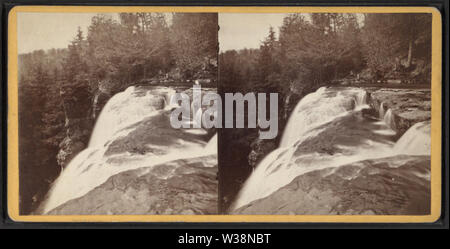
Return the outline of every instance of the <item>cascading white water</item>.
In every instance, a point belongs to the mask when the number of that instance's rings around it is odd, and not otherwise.
[[[379,118],[380,120],[384,120],[385,112],[385,106],[384,102],[381,102],[379,109]]]
[[[367,107],[367,92],[363,90],[364,91],[359,91],[357,95],[356,96],[356,103],[358,107]]]
[[[325,87],[320,87],[317,91],[307,95],[297,104],[291,115],[287,124],[281,140],[280,147],[290,146],[294,143],[299,143],[303,140],[312,135],[315,135],[319,130],[313,133],[314,128],[324,124],[340,116],[344,115],[349,111],[353,110],[356,108],[367,108],[367,95],[366,91],[359,89],[348,89],[341,91],[330,91]]]
[[[117,94],[108,101],[101,113],[94,128],[88,148],[84,150],[74,157],[54,183],[43,206],[43,213],[47,213],[65,202],[82,196],[106,181],[110,177],[121,172],[142,167],[148,167],[175,160],[198,157],[218,153],[212,147],[217,145],[217,136],[213,137],[208,144],[200,140],[183,140],[178,137],[169,138],[174,140],[174,145],[161,146],[157,141],[149,141],[147,146],[158,153],[133,154],[129,152],[111,153],[106,153],[113,142],[128,135],[135,130],[138,124],[145,119],[165,114],[167,106],[176,90],[163,87],[149,89],[134,87],[130,87],[123,92]],[[157,133],[159,131],[148,127],[149,131]],[[166,129],[171,129],[168,120]],[[190,131],[179,130],[180,134]]]
[[[384,102],[381,102],[379,109],[379,119],[381,120],[386,124],[392,129],[396,129],[395,124],[394,116],[391,109],[389,108],[388,107],[386,111],[386,106]]]
[[[431,140],[430,136],[431,132],[431,123],[429,120],[421,122],[415,124],[405,132],[401,138],[397,141],[394,147],[394,151],[396,154],[419,155],[431,155]]]
[[[391,109],[388,109],[385,114],[383,118],[384,123],[387,124],[390,128],[395,129],[395,126],[394,117]]]
[[[170,96],[174,94],[176,90],[169,88],[159,88],[148,91],[131,86],[124,91],[115,95],[109,100],[100,113],[98,120],[93,130],[89,143],[89,147],[100,145],[111,139],[111,136],[118,131],[141,120],[157,113],[156,111],[164,109],[170,99]]]
[[[357,88],[320,88],[315,92],[307,95],[298,103],[291,115],[284,131],[279,148],[268,154],[258,165],[247,180],[238,195],[231,209],[237,209],[253,201],[267,196],[289,183],[296,177],[311,171],[331,167],[335,167],[362,160],[386,157],[396,154],[407,154],[416,153],[413,148],[423,152],[423,146],[419,148],[415,145],[405,146],[406,141],[410,142],[419,127],[412,127],[396,144],[392,136],[396,134],[386,123],[364,117],[361,110],[368,107],[367,102],[367,94],[364,90]],[[416,138],[415,144],[431,140],[425,128],[420,128],[424,137]],[[393,147],[399,148],[393,151]],[[385,119],[391,121],[390,117]]]

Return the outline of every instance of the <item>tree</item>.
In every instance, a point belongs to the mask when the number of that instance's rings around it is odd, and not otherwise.
[[[22,65],[27,65],[21,73],[19,85],[19,148],[20,152],[19,165],[20,172],[19,176],[20,209],[20,213],[29,213],[37,207],[39,199],[43,197],[48,188],[50,183],[55,179],[60,169],[57,164],[56,157],[64,123],[64,115],[60,106],[59,89],[52,76],[50,58],[57,58],[52,54],[48,54],[43,51],[38,51],[19,57]]]
[[[185,78],[193,78],[208,77],[215,78],[217,70],[218,35],[218,23],[217,14],[211,13],[174,13],[172,18],[171,37],[173,52],[175,59],[176,66],[181,70]]]
[[[75,37],[71,42],[71,43],[68,47],[68,56],[64,63],[64,69],[66,81],[74,81],[77,75],[87,72],[87,65],[84,60],[84,44],[85,46],[83,34],[79,26],[77,33]]]
[[[271,80],[273,74],[279,74],[279,68],[276,60],[277,46],[277,41],[275,36],[275,32],[272,27],[270,27],[268,36],[266,38],[262,43],[260,47],[260,51],[258,61],[259,77],[258,82],[255,82],[257,87],[267,90],[272,89],[277,89],[278,87],[273,84],[277,84]]]
[[[415,58],[425,62],[422,64],[429,64],[431,59],[431,15],[427,14],[418,14],[407,13],[403,14],[366,14],[365,18],[363,31],[365,55],[368,67],[380,78],[385,78],[399,73],[403,71],[413,71],[412,64]]]

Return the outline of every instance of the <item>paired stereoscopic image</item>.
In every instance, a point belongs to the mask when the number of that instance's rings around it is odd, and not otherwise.
[[[19,161],[19,210],[21,215],[253,215],[430,215],[431,201],[431,14],[427,13],[275,13],[24,13],[18,13]]]

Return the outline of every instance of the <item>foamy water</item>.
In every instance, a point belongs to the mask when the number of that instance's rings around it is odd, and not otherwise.
[[[231,209],[236,209],[256,200],[267,196],[289,183],[298,176],[314,170],[339,166],[363,160],[381,158],[400,154],[417,155],[429,155],[430,131],[430,124],[426,122],[417,124],[412,127],[396,142],[388,139],[397,133],[393,130],[392,111],[388,110],[382,116],[381,121],[371,121],[361,115],[361,110],[369,107],[367,103],[367,94],[364,90],[357,88],[336,89],[330,88],[320,88],[315,92],[307,95],[296,106],[290,117],[282,137],[279,148],[268,154],[258,165],[246,181]],[[319,138],[328,129],[346,128],[341,125],[353,125],[347,129],[350,132],[356,129],[355,137],[349,138],[355,140],[355,144],[351,145],[348,141],[330,140],[329,144],[336,150],[328,153],[323,151],[304,152],[298,151],[303,143],[309,140]],[[343,122],[335,122],[351,116],[356,125]],[[367,132],[366,127],[374,127]]]
[[[430,138],[431,130],[431,123],[429,120],[414,124],[411,128],[407,130],[397,142],[393,149],[395,154],[418,155],[431,155],[431,136]]]
[[[287,124],[281,140],[280,147],[290,146],[294,143],[300,142],[311,135],[316,135],[311,133],[314,128],[329,122],[341,116],[346,115],[348,111],[352,111],[356,108],[367,108],[367,92],[361,89],[348,89],[336,92],[328,90],[326,87],[321,87],[316,92],[306,95],[296,106],[291,115]]]
[[[54,183],[43,206],[43,212],[46,213],[68,201],[82,196],[103,183],[110,177],[121,172],[142,167],[149,167],[175,160],[217,154],[217,142],[216,134],[208,143],[200,141],[185,141],[181,139],[176,139],[177,146],[159,146],[148,140],[148,146],[160,153],[133,154],[128,152],[108,155],[105,154],[112,142],[127,135],[135,129],[129,126],[152,116],[162,115],[176,90],[168,88],[160,88],[148,90],[130,87],[123,92],[117,94],[110,99],[103,109],[94,128],[88,148],[84,150],[74,157]],[[195,132],[207,133],[198,129]],[[183,130],[187,133],[191,130]],[[167,126],[171,126],[168,121]]]
[[[174,89],[163,87],[150,90],[140,90],[133,86],[132,86],[123,91],[113,96],[104,107],[101,112],[92,133],[89,144],[89,147],[100,145],[111,139],[112,136],[118,131],[126,127],[158,113],[157,111],[165,108],[175,93]]]

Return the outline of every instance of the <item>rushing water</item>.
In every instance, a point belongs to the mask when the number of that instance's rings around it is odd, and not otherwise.
[[[111,176],[127,170],[152,166],[170,161],[207,155],[217,154],[217,139],[216,135],[208,142],[195,139],[183,140],[182,134],[190,133],[194,136],[204,136],[207,132],[201,129],[179,130],[178,133],[170,132],[170,124],[167,118],[167,123],[162,125],[165,132],[161,135],[161,139],[173,141],[173,145],[161,145],[160,141],[145,141],[149,147],[158,153],[131,153],[127,151],[118,153],[107,153],[114,141],[126,136],[135,130],[138,125],[149,118],[165,115],[171,107],[170,102],[175,90],[171,88],[161,87],[151,88],[151,89],[131,86],[124,91],[113,96],[107,103],[100,114],[92,133],[88,147],[73,158],[52,186],[47,199],[44,203],[43,212],[46,213],[58,206],[72,199],[80,197],[106,181]],[[156,134],[162,130],[158,127],[145,127],[152,133]]]
[[[397,141],[393,149],[396,154],[421,155],[431,155],[431,140],[430,136],[431,132],[431,121],[424,121],[415,124],[403,134],[401,138]]]
[[[99,118],[93,130],[88,147],[94,147],[102,144],[111,139],[111,138],[117,131],[142,120],[145,118],[158,113],[157,111],[163,109],[167,106],[171,98],[175,93],[175,89],[162,87],[151,90],[151,91],[139,89],[133,86],[131,86],[124,91],[115,95],[109,100],[100,113]]]
[[[322,87],[315,92],[307,95],[296,106],[289,119],[282,137],[279,148],[268,154],[259,164],[246,181],[231,209],[236,209],[253,201],[267,196],[289,183],[296,177],[311,171],[331,167],[335,167],[362,160],[386,157],[397,154],[430,155],[430,122],[419,123],[410,128],[396,143],[395,139],[396,132],[392,129],[394,124],[392,111],[388,109],[385,113],[383,103],[379,119],[364,114],[364,109],[370,108],[367,102],[367,94],[365,90],[358,88],[328,88]]]

